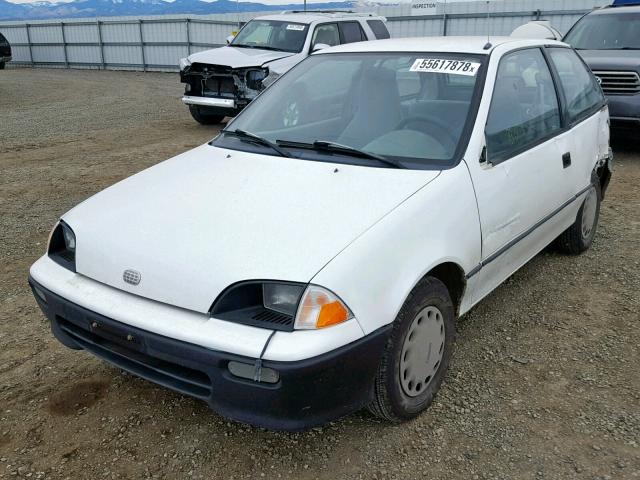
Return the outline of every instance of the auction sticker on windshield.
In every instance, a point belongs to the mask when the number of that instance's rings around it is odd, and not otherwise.
[[[288,30],[302,31],[305,29],[305,25],[295,24],[288,24],[286,28]]]
[[[439,73],[443,73],[470,76],[476,76],[478,70],[481,64],[478,62],[474,62],[446,59],[423,59],[417,58],[409,70],[412,72]]]

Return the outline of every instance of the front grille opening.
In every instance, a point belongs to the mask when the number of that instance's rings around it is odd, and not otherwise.
[[[640,93],[640,76],[637,72],[627,71],[594,71],[594,73],[599,79],[603,92],[608,95],[634,95]]]
[[[291,325],[293,322],[293,317],[282,313],[271,310],[265,308],[257,313],[251,317],[255,320],[259,322],[271,323],[281,325]]]
[[[213,95],[223,97],[233,98],[235,93],[235,85],[232,77],[222,76],[217,76],[207,79],[204,83],[204,91],[205,95]]]
[[[210,378],[203,372],[161,359],[127,347],[125,338],[121,343],[103,337],[93,332],[80,327],[57,315],[57,320],[61,329],[86,350],[103,359],[125,370],[151,381],[179,391],[197,398],[206,399],[211,396],[212,387]]]

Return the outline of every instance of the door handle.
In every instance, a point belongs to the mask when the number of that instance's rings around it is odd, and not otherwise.
[[[571,164],[571,154],[568,152],[562,156],[563,169],[564,168],[568,168]]]

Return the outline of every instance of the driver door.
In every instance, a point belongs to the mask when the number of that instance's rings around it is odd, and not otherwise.
[[[532,48],[509,53],[500,60],[485,130],[486,144],[486,156],[479,162],[468,162],[476,192],[482,232],[482,267],[475,301],[483,297],[501,283],[548,244],[565,228],[562,215],[552,215],[570,196],[564,178],[567,174],[563,166],[562,158],[566,140],[561,135],[560,104],[548,65],[540,49]]]

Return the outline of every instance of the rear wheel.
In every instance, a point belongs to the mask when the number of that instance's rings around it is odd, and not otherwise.
[[[221,123],[225,117],[224,115],[214,114],[208,113],[205,108],[200,107],[196,105],[190,105],[189,108],[191,114],[194,119],[201,124],[206,125],[212,125]]]
[[[556,243],[561,251],[570,254],[578,255],[591,247],[596,233],[599,217],[601,198],[601,190],[599,178],[594,175],[591,187],[587,192],[576,218],[576,222],[559,236]]]
[[[5,62],[0,62],[0,70],[1,70],[5,68]]]
[[[377,416],[393,422],[401,422],[415,417],[430,405],[439,389],[450,362],[455,334],[453,302],[445,285],[435,277],[426,277],[414,289],[404,304],[395,321],[380,364],[374,387],[374,400],[369,406],[369,410]]]

